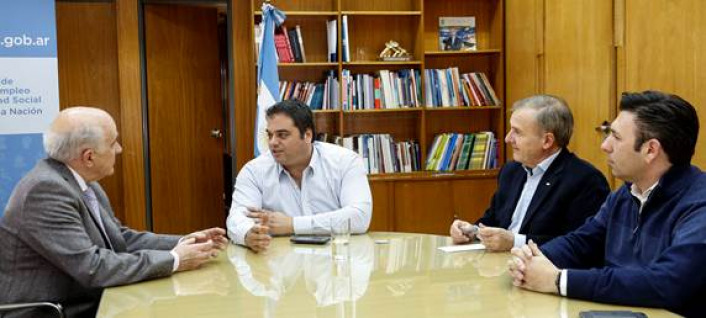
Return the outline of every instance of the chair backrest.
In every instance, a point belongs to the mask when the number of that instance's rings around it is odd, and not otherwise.
[[[0,304],[0,313],[26,309],[30,309],[37,308],[37,309],[42,308],[48,309],[48,311],[57,315],[55,317],[64,318],[63,308],[60,304],[56,303],[44,302],[37,302],[35,303],[27,303],[5,304]]]

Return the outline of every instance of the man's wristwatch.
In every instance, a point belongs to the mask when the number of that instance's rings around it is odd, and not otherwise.
[[[561,290],[560,285],[562,273],[564,271],[560,270],[559,271],[556,277],[555,281],[555,285],[557,289],[557,292],[560,296],[561,294]]]

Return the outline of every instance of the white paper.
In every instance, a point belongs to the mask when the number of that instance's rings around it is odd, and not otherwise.
[[[447,253],[459,252],[463,251],[484,250],[486,249],[485,245],[484,245],[480,243],[479,243],[474,244],[454,245],[452,245],[439,247],[438,249],[443,251]]]

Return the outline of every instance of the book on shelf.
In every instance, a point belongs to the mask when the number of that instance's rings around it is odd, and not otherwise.
[[[301,27],[297,24],[294,29],[289,29],[284,25],[283,25],[275,29],[274,38],[275,45],[278,61],[281,63],[299,63],[306,62],[306,55],[304,47],[304,40],[301,34]],[[256,54],[258,54],[262,39],[262,35],[257,33],[263,28],[259,25],[255,25]],[[255,56],[259,58],[259,54]]]
[[[443,51],[472,51],[477,49],[475,29],[475,17],[471,16],[460,16],[458,17],[439,17],[439,49]]]
[[[301,61],[300,62],[306,63],[306,56],[303,39],[301,33],[301,27],[297,24],[295,28],[296,32],[297,41],[298,45],[297,46],[300,52],[301,57]]]
[[[358,153],[363,159],[366,170],[369,174],[411,172],[420,170],[420,145],[415,141],[406,141],[396,142],[392,136],[388,134],[361,134],[341,138],[341,146]]]
[[[425,69],[426,76],[424,86],[427,96],[425,104],[428,107],[498,106],[502,103],[498,98],[487,77],[484,73],[476,72],[460,74],[457,67],[453,67],[446,69]]]
[[[432,171],[447,171],[491,169],[496,168],[498,163],[497,158],[497,141],[493,133],[488,131],[476,133],[444,133],[436,135],[429,149],[425,169]]]
[[[302,52],[299,43],[299,39],[298,34],[296,28],[294,29],[287,30],[287,33],[290,44],[291,50],[294,56],[294,62],[300,63],[303,62]]]
[[[337,29],[338,27],[337,20],[333,20],[327,21],[327,62],[338,62],[337,52],[338,44]]]
[[[396,71],[384,70],[380,70],[372,74],[351,74],[350,70],[344,69],[342,73],[343,97],[342,105],[344,110],[387,109],[413,107],[420,107],[422,98],[421,95],[421,74],[419,70],[407,69]]]
[[[279,85],[279,96],[281,100],[285,100],[294,99],[299,100],[305,103],[313,110],[321,110],[338,109],[338,89],[337,80],[334,72],[328,72],[326,80],[320,83],[309,82],[285,81],[281,81]]]
[[[343,14],[342,19],[341,33],[342,49],[342,55],[343,53],[342,60],[344,62],[351,62],[350,55],[349,33],[348,30],[348,16]]]

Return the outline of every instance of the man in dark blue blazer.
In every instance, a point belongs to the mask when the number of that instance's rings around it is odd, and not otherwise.
[[[691,164],[699,129],[697,113],[693,106],[678,96],[651,91],[640,93],[623,94],[620,105],[620,113],[611,125],[610,133],[601,146],[614,175],[627,182],[608,197],[598,213],[578,229],[543,245],[541,249],[531,242],[523,247],[512,249],[513,259],[509,264],[510,273],[516,286],[531,290],[562,295],[573,298],[633,306],[665,308],[688,317],[705,317],[706,307],[703,296],[706,291],[706,184],[706,174]]]
[[[476,222],[480,227],[476,233],[466,230],[473,226],[465,221],[457,220],[451,225],[450,233],[455,243],[460,244],[470,242],[476,234],[490,251],[508,251],[513,247],[525,245],[529,239],[540,244],[578,228],[589,217],[595,214],[609,192],[609,186],[601,172],[566,149],[573,131],[573,117],[565,102],[558,97],[547,95],[537,95],[515,102],[510,122],[510,130],[505,139],[506,143],[512,147],[514,161],[507,164],[501,169],[498,179],[498,187],[485,214]]]

